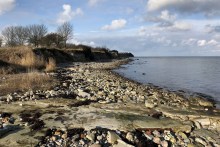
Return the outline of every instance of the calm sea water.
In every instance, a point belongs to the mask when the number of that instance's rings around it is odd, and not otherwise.
[[[220,57],[142,57],[133,59],[135,60],[126,65],[123,65],[122,68],[117,69],[116,72],[126,77],[144,84],[151,83],[154,85],[158,86],[172,90],[184,90],[190,92],[196,92],[201,93],[212,96],[216,101],[220,102]]]

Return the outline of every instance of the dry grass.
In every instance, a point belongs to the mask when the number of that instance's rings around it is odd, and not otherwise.
[[[18,91],[25,91],[31,89],[35,90],[39,89],[49,89],[55,85],[57,83],[56,80],[46,74],[37,72],[37,70],[39,70],[52,71],[56,69],[56,63],[54,59],[50,57],[48,61],[41,56],[37,56],[33,51],[34,50],[30,47],[24,46],[19,46],[21,47],[7,48],[1,48],[0,51],[0,95],[4,95],[10,93]],[[23,73],[26,72],[28,73]]]
[[[48,62],[43,56],[39,56],[34,53],[32,48],[27,46],[19,46],[21,47],[5,48],[1,48],[0,51],[0,63],[3,62],[10,64],[10,68],[9,69],[5,68],[4,66],[0,67],[0,74],[8,74],[11,68],[13,68],[13,71],[18,71],[19,73],[19,68],[22,69],[36,70],[37,69],[45,69],[45,71],[52,71],[56,69],[56,63],[54,59],[53,58],[49,58]]]
[[[45,66],[45,60],[41,57],[36,56],[32,50],[28,50],[23,56],[20,61],[19,65],[23,66],[27,68],[31,68],[33,69],[43,67]]]
[[[0,75],[5,75],[9,74],[13,72],[13,68],[11,67],[0,67]]]
[[[50,71],[54,71],[56,68],[56,62],[53,58],[49,58],[49,60],[47,64],[46,65],[45,71],[50,72]]]
[[[0,83],[0,95],[5,95],[9,93],[31,89],[35,90],[46,89],[50,89],[55,83],[56,85],[56,80],[51,77],[50,76],[43,73],[35,72],[30,72],[28,73],[16,74],[12,75],[8,75],[5,80],[1,80]]]

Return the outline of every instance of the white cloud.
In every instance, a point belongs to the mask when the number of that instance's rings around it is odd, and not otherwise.
[[[191,25],[191,24],[181,21],[176,21],[170,29],[174,31],[186,31],[190,30],[192,26]]]
[[[119,19],[117,20],[113,20],[110,25],[106,25],[101,28],[103,30],[115,30],[120,29],[124,27],[125,27],[125,26],[127,22],[125,19]]]
[[[96,46],[96,43],[93,41],[88,41],[90,42],[86,41],[83,41],[82,44],[85,45],[91,46],[94,47]]]
[[[206,44],[213,46],[214,46],[219,44],[220,43],[213,39],[211,40]]]
[[[217,41],[213,39],[209,41],[205,40],[198,40],[197,45],[201,47],[206,46],[214,46],[219,45],[219,41],[218,43]]]
[[[150,15],[152,16],[147,16],[145,19],[148,21],[153,21],[151,22],[159,23],[159,26],[169,26],[173,24],[173,23],[176,19],[176,15],[171,15],[169,11],[168,10],[165,10],[161,11],[161,12],[159,16],[154,16]]]
[[[63,7],[63,12],[60,13],[58,19],[57,18],[57,23],[61,24],[62,23],[69,21],[70,21],[76,16],[83,15],[83,10],[82,12],[81,8],[78,8],[74,11],[73,12],[71,5],[67,4],[64,4]]]
[[[174,21],[176,19],[176,15],[171,15],[168,10],[165,10],[161,12],[161,14],[160,18],[165,21]]]
[[[15,4],[16,1],[14,0],[0,0],[0,15],[7,11],[9,11],[14,8]]]
[[[220,8],[220,1],[218,0],[149,0],[147,4],[148,11],[155,11],[167,9],[170,9],[185,13],[202,13],[206,15],[207,16],[212,16],[220,13],[219,6]]]
[[[176,31],[186,31],[190,30],[192,26],[190,26],[192,25],[186,22],[180,21],[177,20],[177,15],[173,14],[169,14],[171,13],[167,10],[165,10],[161,12],[159,16],[152,16],[148,18],[146,18],[146,20],[151,21],[157,23],[157,26],[159,30],[163,30]]]
[[[198,40],[194,38],[190,38],[186,40],[182,40],[181,45],[186,46],[184,45],[190,46],[194,46],[197,42]]]
[[[88,3],[90,6],[94,6],[103,1],[104,0],[89,0]]]
[[[207,43],[207,41],[205,40],[198,40],[197,45],[200,46],[205,46]]]
[[[70,43],[72,43],[76,45],[80,45],[81,44],[90,46],[95,47],[96,45],[97,44],[93,41],[84,41],[86,40],[82,41],[75,38],[73,39],[72,40],[71,38]]]

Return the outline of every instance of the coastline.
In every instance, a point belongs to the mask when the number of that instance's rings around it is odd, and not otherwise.
[[[216,107],[216,108],[220,109],[220,102],[218,99],[218,95],[213,95],[209,93],[198,91],[194,89],[193,91],[192,89],[188,88],[185,85],[185,88],[182,88],[179,86],[178,88],[171,86],[167,86],[163,84],[157,83],[156,85],[152,80],[151,82],[147,81],[146,81],[141,78],[144,81],[141,81],[137,78],[135,78],[139,75],[131,74],[126,74],[126,72],[133,72],[133,66],[131,66],[136,63],[134,61],[133,63],[129,64],[127,65],[129,66],[122,66],[122,70],[119,68],[113,71],[115,72],[121,76],[123,76],[131,80],[140,84],[146,85],[147,86],[151,86],[157,88],[161,88],[170,91],[178,93],[178,92],[183,93],[185,93],[185,98],[187,99],[190,97],[194,96],[198,96],[203,98],[214,103]],[[144,60],[145,61],[140,62],[135,64],[143,64],[142,62],[148,62]],[[140,72],[138,73],[141,74],[145,75],[144,71]],[[134,58],[133,61],[138,60],[139,57],[136,57],[138,58]],[[158,58],[156,57],[146,57],[149,58]],[[177,58],[171,56],[168,58]],[[141,58],[147,58],[145,57],[140,57]],[[135,74],[136,72],[136,70],[134,70]],[[195,58],[193,57],[188,57],[191,58]],[[183,56],[183,58],[187,58],[185,57]],[[146,75],[145,78],[147,78]],[[162,57],[157,57],[160,58]],[[166,58],[168,57],[163,57]],[[200,58],[199,56],[198,58]],[[127,69],[128,67],[128,71]],[[168,78],[170,78],[169,76]],[[184,85],[182,86],[184,87]]]
[[[19,120],[20,114],[27,110],[33,111],[40,108],[43,114],[39,118],[46,122],[43,131],[53,126],[58,127],[62,130],[68,126],[68,128],[77,128],[82,127],[87,130],[91,130],[97,126],[114,130],[118,129],[122,132],[131,132],[140,129],[144,130],[149,129],[153,129],[151,133],[143,133],[152,139],[147,138],[145,139],[157,144],[163,141],[178,145],[182,144],[189,145],[196,145],[201,144],[205,146],[210,144],[219,145],[220,141],[218,137],[220,133],[220,110],[216,109],[212,102],[200,97],[194,98],[187,100],[179,93],[172,92],[152,85],[144,85],[117,74],[112,70],[119,67],[123,64],[128,63],[129,59],[100,63],[96,62],[82,63],[74,63],[58,69],[55,73],[49,75],[64,78],[60,82],[59,90],[49,90],[50,96],[47,98],[42,98],[23,101],[21,106],[21,101],[13,100],[10,104],[6,104],[3,97],[1,98],[2,102],[0,108],[1,112],[9,112],[13,114],[13,117],[17,118],[16,125],[21,124]],[[15,136],[21,140],[26,137],[36,143],[40,141],[29,135],[20,135],[28,132],[30,125],[20,127],[22,133],[12,133],[1,139],[3,146],[10,137],[11,141],[8,145],[18,145]],[[156,143],[156,136],[152,132],[161,128],[163,132],[171,129],[173,135],[174,141],[164,139]],[[115,133],[122,138],[119,142],[124,141],[124,144],[137,145],[133,141],[125,141],[122,135]],[[45,136],[45,131],[37,132],[37,136]],[[64,89],[68,89],[68,93],[70,97],[66,99],[67,93]],[[57,117],[61,117],[61,121],[54,121]],[[72,118],[72,113],[75,116]],[[64,114],[58,115],[62,112]],[[52,119],[46,120],[51,117]],[[36,92],[32,92],[36,95]],[[27,145],[25,143],[21,145]]]

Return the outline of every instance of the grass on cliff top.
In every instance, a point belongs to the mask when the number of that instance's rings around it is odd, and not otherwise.
[[[19,47],[14,47],[8,48],[8,47],[0,49],[0,75],[2,74],[4,75],[12,73],[18,73],[24,71],[40,69],[45,69],[46,71],[50,71],[55,70],[56,66],[56,61],[52,58],[51,57],[47,59],[39,55],[36,55],[31,47],[25,46],[17,46]]]

